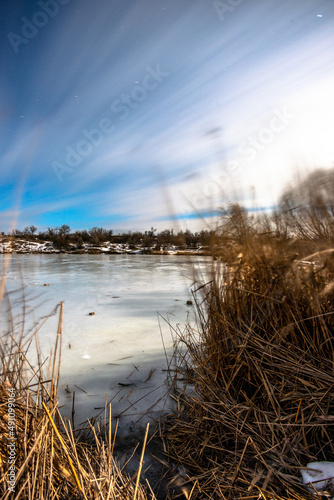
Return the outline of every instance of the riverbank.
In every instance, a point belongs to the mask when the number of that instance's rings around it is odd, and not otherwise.
[[[183,249],[174,245],[158,250],[154,247],[144,247],[141,245],[133,245],[118,243],[114,243],[110,241],[104,242],[100,245],[96,245],[89,243],[84,243],[80,246],[70,243],[67,249],[57,249],[51,241],[39,241],[23,239],[12,237],[0,236],[0,254],[6,253],[27,254],[33,253],[38,254],[119,254],[121,255],[126,254],[133,255],[137,254],[160,255],[197,255],[206,256],[210,255],[209,249],[205,247]]]

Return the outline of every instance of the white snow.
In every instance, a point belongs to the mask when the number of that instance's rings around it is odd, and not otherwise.
[[[307,465],[307,469],[313,469],[311,470],[301,470],[302,480],[303,478],[303,484],[307,486],[310,491],[319,490],[325,490],[334,486],[334,462],[312,462]]]

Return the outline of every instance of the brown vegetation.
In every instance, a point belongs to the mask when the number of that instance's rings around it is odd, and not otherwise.
[[[279,223],[285,230],[278,235],[277,219],[264,218],[271,230],[263,232],[263,220],[253,220],[243,209],[233,206],[225,209],[220,238],[214,250],[214,261],[211,275],[195,294],[199,322],[197,331],[190,328],[178,337],[175,360],[178,412],[169,419],[165,434],[169,455],[187,468],[187,480],[192,499],[217,498],[234,499],[269,498],[294,499],[315,498],[300,483],[300,470],[311,461],[334,461],[334,447],[332,439],[334,427],[334,248],[327,246],[334,234],[306,236],[288,231],[290,221],[281,213]],[[312,209],[307,222],[312,225]]]

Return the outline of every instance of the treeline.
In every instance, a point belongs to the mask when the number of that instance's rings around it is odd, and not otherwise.
[[[209,246],[215,231],[204,230],[193,233],[189,230],[176,232],[167,229],[160,232],[153,228],[144,232],[137,231],[118,234],[114,234],[112,230],[106,229],[102,227],[94,227],[88,230],[77,230],[71,233],[71,228],[67,225],[63,225],[59,227],[37,232],[37,227],[32,225],[22,230],[14,230],[12,234],[16,237],[28,240],[43,241],[48,241],[52,242],[55,248],[68,250],[73,245],[78,249],[82,248],[86,243],[97,246],[102,245],[107,242],[118,244],[128,245],[130,249],[143,248],[149,248],[157,250],[170,248],[174,246],[180,249],[195,249],[202,246]]]

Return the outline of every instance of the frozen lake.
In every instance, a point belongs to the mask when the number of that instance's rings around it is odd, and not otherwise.
[[[175,328],[178,323],[182,330],[186,322],[194,322],[194,308],[186,304],[187,300],[192,300],[191,291],[194,284],[194,272],[203,272],[209,266],[210,258],[197,256],[123,255],[31,255],[12,255],[7,270],[4,269],[5,256],[0,256],[1,276],[6,273],[11,306],[17,327],[23,322],[23,302],[26,309],[24,328],[26,334],[39,324],[42,318],[49,315],[60,302],[64,301],[63,343],[60,388],[60,404],[64,406],[63,412],[68,419],[71,415],[73,392],[75,391],[75,425],[98,413],[106,400],[111,401],[114,416],[121,414],[120,423],[121,428],[142,426],[151,418],[157,417],[162,410],[168,410],[170,402],[164,396],[166,392],[166,366],[162,337],[167,351],[171,353],[173,340],[168,324],[159,314]],[[39,333],[41,347],[44,357],[48,356],[56,338],[58,314],[50,317]],[[1,328],[5,329],[6,310],[9,304],[3,302]],[[150,416],[145,415],[150,408]]]

